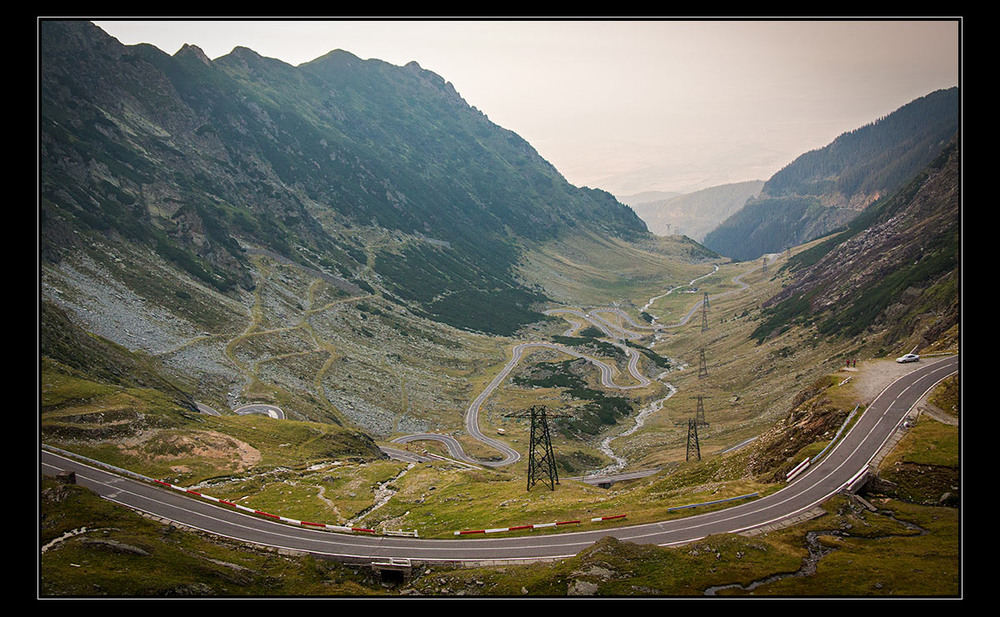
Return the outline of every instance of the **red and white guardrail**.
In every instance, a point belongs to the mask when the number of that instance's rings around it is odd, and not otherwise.
[[[377,533],[375,530],[366,528],[327,524],[299,520],[277,515],[243,506],[227,500],[221,499],[189,489],[158,480],[152,480],[156,483],[176,490],[185,493],[197,496],[218,503],[233,507],[251,514],[263,516],[286,523],[313,528],[342,532]]]
[[[536,529],[575,524],[581,524],[582,520],[569,520],[566,521],[538,524],[532,524],[502,528],[456,531],[455,530],[454,535],[485,534]],[[589,522],[599,522],[608,520],[623,519],[627,515],[608,516],[591,518]]]
[[[192,495],[241,510],[250,514],[261,516],[294,525],[340,532],[376,534],[376,530],[365,528],[304,521],[274,514],[251,508],[190,489],[159,480],[154,479],[153,482],[186,494]],[[583,520],[568,520],[558,522],[526,525],[509,527],[477,530],[455,531],[454,535],[483,534],[545,528],[576,524],[581,524]],[[591,518],[589,522],[597,522],[624,519],[626,514]],[[387,532],[388,535],[408,535],[417,536],[416,532]]]

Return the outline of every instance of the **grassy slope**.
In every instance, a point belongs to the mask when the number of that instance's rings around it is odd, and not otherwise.
[[[652,237],[640,244],[586,234],[565,237],[529,247],[521,264],[520,272],[523,279],[544,289],[549,297],[561,304],[596,306],[606,306],[614,302],[628,301],[642,306],[650,298],[673,286],[682,284],[711,270],[709,263],[719,257],[683,237]]]

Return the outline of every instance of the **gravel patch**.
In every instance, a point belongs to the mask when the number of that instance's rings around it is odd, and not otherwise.
[[[919,368],[921,362],[900,364],[891,359],[866,360],[858,363],[857,367],[843,368],[838,373],[851,378],[851,387],[858,392],[865,405],[869,405],[879,394],[895,380]]]

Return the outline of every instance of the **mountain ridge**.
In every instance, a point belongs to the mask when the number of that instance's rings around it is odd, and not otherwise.
[[[255,244],[297,261],[302,250],[326,256],[325,269],[358,284],[359,278],[401,297],[429,260],[447,264],[423,294],[408,294],[429,314],[445,320],[467,313],[461,326],[490,330],[491,295],[498,292],[516,318],[505,329],[537,318],[528,306],[543,299],[518,281],[515,270],[522,241],[541,241],[584,228],[620,237],[642,238],[649,232],[634,212],[603,191],[572,186],[521,137],[488,121],[482,113],[468,106],[448,82],[413,62],[403,68],[336,50],[297,68],[241,47],[211,62],[191,46],[170,56],[149,45],[123,46],[88,22],[45,22],[41,30],[43,258],[56,260],[63,247],[49,240],[74,227],[99,235],[113,229],[129,241],[144,243],[222,291],[253,288],[242,244]],[[363,234],[388,229],[443,241],[436,252],[366,254]],[[462,309],[430,304],[432,297],[443,303],[460,301]]]
[[[891,113],[852,131],[845,132],[825,147],[802,154],[767,180],[758,197],[733,214],[705,236],[704,243],[708,248],[739,260],[754,259],[764,254],[778,252],[824,235],[846,224],[878,198],[892,193],[916,175],[936,157],[958,130],[960,99],[956,87],[936,91],[914,100]]]
[[[957,140],[952,140],[926,168],[901,190],[872,204],[845,228],[791,259],[788,265],[795,277],[781,292],[763,304],[767,316],[753,335],[761,341],[794,322],[813,323],[822,335],[848,337],[878,334],[886,346],[908,342],[910,348],[918,349],[936,341],[960,322],[959,285],[958,281],[961,256],[960,153]]]

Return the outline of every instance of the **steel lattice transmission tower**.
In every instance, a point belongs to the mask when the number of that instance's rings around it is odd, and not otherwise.
[[[693,419],[689,419],[688,424],[687,447],[686,460],[688,461],[692,460],[692,456],[694,456],[696,460],[700,460],[700,449],[698,441],[697,425],[698,425],[697,421]]]
[[[707,426],[709,425],[705,418],[705,412],[703,400],[710,397],[699,395],[695,397],[697,401],[694,422],[695,420],[696,425],[703,426]]]
[[[700,380],[703,377],[708,376],[708,371],[707,364],[704,347],[701,347],[699,355],[699,371],[698,376]]]
[[[559,483],[554,452],[552,447],[548,422],[548,417],[570,417],[565,414],[549,414],[544,406],[532,406],[528,411],[513,414],[509,414],[505,417],[522,418],[529,418],[531,423],[528,468],[527,486],[526,490],[530,490],[543,474],[547,476],[550,489],[554,491],[554,486]],[[540,454],[535,452],[541,450]]]

